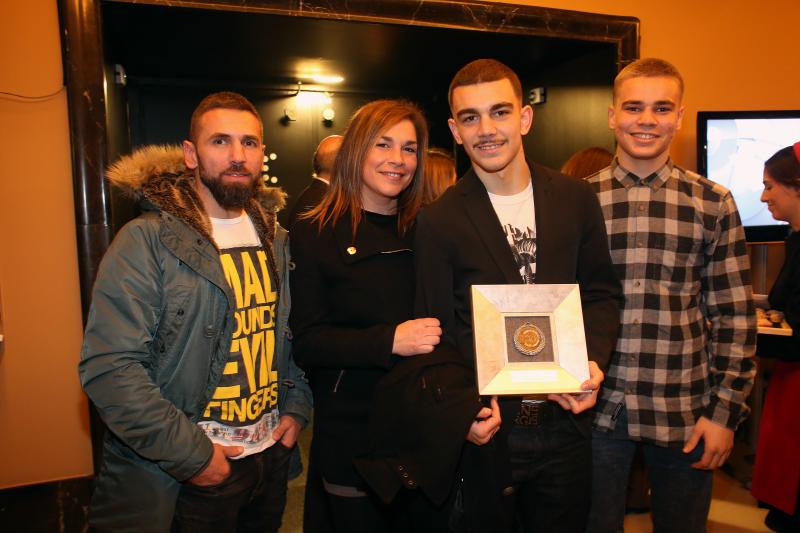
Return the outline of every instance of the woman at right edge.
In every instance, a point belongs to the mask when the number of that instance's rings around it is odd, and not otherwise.
[[[766,161],[763,176],[764,189],[761,198],[775,219],[789,222],[792,232],[786,241],[784,264],[769,294],[770,307],[783,313],[793,332],[792,337],[759,336],[758,356],[776,358],[762,414],[752,487],[752,495],[770,509],[764,523],[771,529],[782,533],[800,531],[800,456],[797,443],[800,439],[800,141],[791,146],[781,149]]]

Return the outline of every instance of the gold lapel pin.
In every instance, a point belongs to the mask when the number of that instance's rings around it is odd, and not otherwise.
[[[356,247],[352,246],[351,246],[346,249],[346,250],[349,255],[354,255],[358,252],[357,251]]]

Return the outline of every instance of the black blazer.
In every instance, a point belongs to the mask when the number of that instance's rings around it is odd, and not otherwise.
[[[396,357],[391,354],[396,326],[413,317],[414,279],[411,235],[397,236],[396,217],[365,213],[354,239],[349,216],[340,219],[334,228],[327,224],[319,233],[316,224],[303,218],[295,223],[291,236],[291,251],[295,268],[291,273],[292,309],[290,323],[293,334],[293,349],[296,362],[308,371],[314,397],[315,416],[312,449],[323,476],[328,482],[357,487],[361,482],[352,465],[352,457],[366,446],[367,423],[375,385],[386,373]]]
[[[416,315],[438,317],[442,324],[444,344],[453,347],[470,363],[474,362],[470,292],[473,284],[522,284],[517,265],[485,188],[475,172],[471,170],[436,202],[422,211],[418,218],[416,247],[417,267],[417,284]],[[615,347],[619,324],[619,305],[622,297],[621,288],[610,258],[604,220],[595,194],[584,181],[568,177],[536,164],[529,164],[532,174],[537,242],[536,283],[579,283],[589,358],[605,370]]]
[[[321,179],[314,178],[308,186],[300,193],[291,210],[289,216],[289,222],[288,226],[290,230],[297,220],[299,215],[317,206],[321,201],[329,189],[329,185]]]
[[[436,202],[424,209],[418,218],[415,246],[417,278],[415,315],[439,317],[443,328],[442,342],[436,350],[453,350],[473,366],[474,359],[470,288],[474,284],[522,284],[517,265],[485,188],[474,171],[470,171]],[[610,258],[604,221],[596,195],[586,183],[529,162],[532,175],[537,241],[536,283],[578,283],[580,287],[588,355],[605,371],[615,346],[619,327],[619,308],[623,293]],[[510,505],[510,497],[503,496],[503,489],[510,485],[510,466],[508,460],[507,437],[520,405],[520,397],[507,397],[500,400],[503,423],[497,435],[485,446],[466,445],[462,462],[464,477],[464,509],[481,508],[485,513],[469,521],[477,532],[485,526],[500,531],[506,512],[494,517],[488,510],[498,511]],[[588,437],[591,429],[591,411],[573,417],[581,433]],[[467,488],[471,478],[479,485]]]

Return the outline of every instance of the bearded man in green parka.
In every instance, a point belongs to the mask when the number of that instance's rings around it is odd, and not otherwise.
[[[145,213],[121,229],[102,261],[94,288],[79,368],[81,383],[108,427],[103,446],[103,463],[97,476],[89,517],[91,527],[101,531],[278,531],[285,502],[287,478],[300,472],[296,436],[310,418],[311,396],[307,381],[290,356],[287,234],[276,222],[276,211],[284,204],[283,192],[264,187],[260,172],[263,158],[262,123],[254,105],[236,93],[216,93],[204,98],[192,115],[189,140],[181,148],[149,147],[119,161],[109,172],[109,180],[142,198]]]

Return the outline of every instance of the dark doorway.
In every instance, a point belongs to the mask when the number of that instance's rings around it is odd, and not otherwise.
[[[546,88],[547,102],[537,105],[534,131],[525,139],[528,156],[546,165],[557,167],[576,150],[595,145],[611,148],[613,139],[605,126],[605,109],[610,96],[610,86],[617,69],[617,45],[609,42],[423,26],[318,19],[314,18],[110,2],[102,5],[109,146],[109,160],[140,145],[180,142],[185,136],[191,110],[204,95],[216,90],[236,90],[255,102],[264,120],[266,152],[277,157],[269,163],[268,180],[289,193],[289,208],[310,177],[312,150],[325,135],[341,133],[353,111],[364,102],[383,97],[408,98],[423,106],[429,119],[432,145],[455,151],[462,172],[469,164],[455,146],[446,124],[448,116],[447,87],[452,74],[472,59],[491,56],[511,66],[521,77],[525,94],[535,87]],[[112,192],[112,214],[115,230],[133,215],[130,204]],[[345,79],[339,84],[316,83],[304,78],[309,68],[340,74]],[[322,108],[333,109],[334,120],[323,120]],[[295,96],[301,88],[306,99]],[[127,85],[120,85],[123,71]]]

